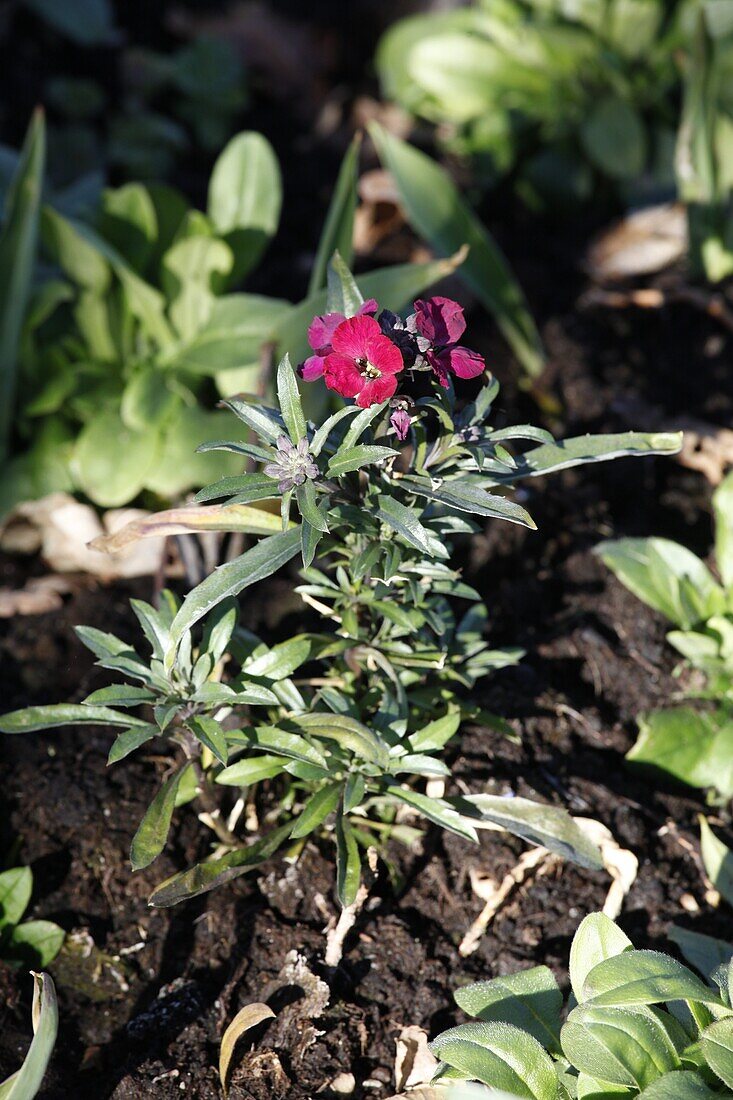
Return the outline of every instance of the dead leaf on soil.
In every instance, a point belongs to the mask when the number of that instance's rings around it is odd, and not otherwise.
[[[93,550],[116,555],[141,540],[152,538],[162,539],[167,536],[205,531],[240,532],[259,535],[275,534],[282,529],[281,520],[268,510],[254,506],[235,504],[236,505],[191,506],[168,510],[152,514],[146,513],[118,528],[112,533],[95,538],[91,544]]]
[[[638,872],[638,859],[631,851],[621,848],[608,828],[595,819],[575,817],[575,821],[592,842],[599,848],[605,868],[613,880],[602,909],[603,913],[612,920],[616,920],[620,913],[626,896],[635,882]]]
[[[656,273],[670,266],[684,256],[687,250],[687,224],[684,206],[676,203],[666,203],[634,211],[603,232],[592,244],[587,255],[587,268],[592,278],[600,282],[621,280]]]
[[[396,1087],[402,1091],[430,1084],[438,1065],[438,1061],[428,1048],[428,1033],[418,1026],[412,1025],[403,1028],[396,1041],[395,1074]]]
[[[122,528],[142,522],[150,514],[142,510],[129,508],[106,511],[100,519],[95,510],[64,493],[54,493],[39,499],[20,504],[5,518],[0,529],[0,548],[12,553],[40,553],[46,563],[57,573],[86,573],[105,579],[142,576],[156,573],[160,566],[162,549],[159,545],[138,547],[115,554],[112,558],[89,547],[90,542],[111,537]]]
[[[485,902],[484,908],[468,930],[459,947],[459,953],[465,957],[475,952],[485,931],[516,888],[530,878],[548,873],[561,862],[560,857],[544,848],[536,847],[523,853],[517,863],[498,885],[487,876],[472,873],[471,878],[477,893]]]
[[[225,1030],[221,1043],[219,1061],[219,1072],[224,1098],[228,1093],[228,1079],[231,1062],[237,1042],[245,1033],[265,1020],[275,1018],[275,1014],[269,1006],[260,1002],[255,1002],[244,1006],[237,1014]]]
[[[0,618],[12,618],[17,615],[35,615],[57,610],[63,605],[63,596],[79,590],[83,586],[83,582],[52,574],[31,579],[20,589],[0,588]]]

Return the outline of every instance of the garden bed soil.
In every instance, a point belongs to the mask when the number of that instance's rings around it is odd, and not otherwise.
[[[105,769],[109,736],[94,729],[1,739],[4,785],[3,846],[19,838],[18,857],[35,871],[32,916],[55,919],[72,934],[64,956],[51,966],[60,993],[61,1035],[43,1098],[218,1098],[217,1049],[226,1023],[247,1002],[269,1000],[279,1015],[241,1055],[230,1097],[304,1100],[323,1093],[340,1072],[354,1074],[356,1098],[392,1095],[395,1039],[402,1026],[416,1023],[432,1034],[459,1018],[450,995],[459,984],[543,962],[565,977],[570,939],[581,917],[603,905],[609,877],[565,864],[517,889],[468,959],[456,947],[483,904],[471,889],[471,867],[500,879],[517,862],[522,843],[488,832],[478,847],[429,829],[420,850],[393,849],[392,880],[384,867],[335,972],[323,966],[323,928],[334,907],[331,850],[310,845],[294,866],[278,859],[214,893],[172,910],[149,910],[145,900],[155,882],[206,854],[207,835],[190,812],[179,812],[170,844],[153,867],[132,875],[127,860],[130,839],[168,759],[164,748]],[[666,458],[595,466],[531,484],[527,502],[540,531],[493,523],[465,549],[465,573],[487,599],[493,643],[526,647],[523,663],[494,675],[477,694],[481,705],[510,720],[520,736],[516,743],[485,728],[469,728],[452,752],[456,783],[544,799],[601,821],[640,859],[639,873],[620,920],[639,946],[662,947],[671,921],[733,939],[729,914],[709,908],[699,862],[696,815],[705,808],[702,795],[661,785],[625,767],[623,755],[633,742],[635,714],[664,703],[678,686],[663,623],[622,588],[591,550],[608,535],[654,533],[680,539],[702,554],[710,545],[709,490],[702,478]],[[577,277],[554,281],[554,293],[534,277],[552,258],[534,254],[522,273],[540,317],[551,360],[548,378],[562,400],[562,434],[625,428],[618,395],[642,398],[674,416],[685,393],[689,412],[710,417],[728,344],[710,360],[710,319],[685,308],[652,317],[576,311]],[[0,634],[2,708],[81,697],[104,681],[71,631],[80,622],[138,637],[126,603],[131,594],[150,596],[148,581],[79,592],[59,612],[2,623]],[[28,975],[2,970],[0,1072],[13,1070],[27,1041],[30,986]],[[298,602],[288,581],[274,578],[243,604],[248,624],[274,638],[290,624]],[[490,332],[477,337],[507,383],[497,403],[496,416],[510,424],[539,415],[508,376],[505,354]],[[294,950],[330,988],[329,1004],[314,1018],[313,994],[281,974]],[[0,583],[17,583],[25,567],[5,558]]]

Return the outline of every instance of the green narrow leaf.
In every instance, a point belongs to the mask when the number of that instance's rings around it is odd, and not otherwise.
[[[203,715],[189,720],[187,724],[198,740],[209,749],[220,763],[226,766],[228,759],[228,746],[225,732],[219,723],[212,718]]]
[[[306,836],[320,826],[330,814],[337,808],[343,787],[341,781],[328,784],[317,791],[308,799],[301,813],[297,819],[291,835],[294,839]]]
[[[327,216],[321,235],[308,287],[308,297],[312,296],[326,285],[327,267],[334,252],[338,251],[347,266],[351,266],[353,259],[353,229],[357,198],[358,165],[361,142],[361,135],[357,134],[353,139],[343,159],[333,193]]]
[[[516,482],[526,477],[539,476],[580,465],[596,462],[614,460],[625,456],[670,455],[678,453],[682,444],[682,432],[653,433],[627,432],[616,434],[603,434],[574,437],[557,442],[543,444],[515,457],[516,468],[508,471],[491,471],[491,478],[498,484]]]
[[[107,761],[108,766],[118,762],[159,734],[158,728],[153,724],[124,730],[117,736],[110,750]]]
[[[297,379],[287,353],[279,363],[277,374],[277,394],[281,413],[292,442],[297,443],[306,436],[306,422],[303,412]]]
[[[45,1074],[52,1055],[58,1031],[58,1008],[55,987],[51,978],[47,973],[34,974],[34,989],[32,1015],[34,1036],[22,1067],[10,1080],[0,1087],[1,1091],[12,1081],[10,1090],[3,1094],[3,1100],[32,1100],[40,1092]]]
[[[326,514],[328,506],[328,500],[326,499],[319,503],[313,481],[309,479],[297,487],[295,492],[297,504],[302,517],[312,527],[323,534],[328,533],[329,529]]]
[[[499,825],[529,842],[548,849],[577,864],[594,869],[602,869],[603,863],[599,850],[586,836],[568,813],[564,809],[522,798],[510,798],[492,795],[472,795],[460,800],[460,805],[465,807],[467,812]]]
[[[350,472],[360,469],[369,464],[378,462],[396,456],[399,452],[389,447],[369,445],[360,445],[349,448],[343,447],[331,458],[327,471],[327,477],[338,477]]]
[[[442,544],[419,520],[412,510],[393,497],[381,493],[377,498],[375,512],[376,516],[410,545],[432,557],[446,558],[448,554]]]
[[[155,860],[165,847],[176,802],[177,791],[184,773],[191,765],[185,764],[164,782],[148,808],[132,841],[130,857],[133,870],[143,869]]]
[[[30,122],[19,163],[9,191],[0,238],[0,462],[8,456],[9,436],[16,417],[15,400],[18,379],[21,330],[27,309],[36,255],[45,160],[45,119],[41,109],[37,109]]]
[[[54,704],[45,706],[32,707],[6,714],[0,718],[0,733],[17,734],[42,730],[68,725],[104,725],[143,726],[148,725],[143,720],[124,714],[103,706],[88,706],[84,704]]]
[[[417,232],[428,240],[439,253],[450,255],[465,245],[469,246],[469,254],[460,271],[461,277],[495,317],[498,325],[526,371],[532,377],[539,376],[544,364],[544,355],[539,336],[522,291],[502,254],[486,230],[463,200],[445,171],[423,153],[389,133],[375,122],[368,128],[382,161],[394,177],[407,217]]]
[[[176,648],[185,632],[222,601],[237,594],[247,587],[269,576],[280,568],[296,554],[300,545],[300,530],[296,527],[261,540],[251,549],[232,561],[219,567],[186,597],[171,626],[171,640],[166,659],[167,668],[171,668],[175,659]]]
[[[200,863],[186,871],[172,876],[155,889],[149,900],[151,906],[168,907],[206,892],[245,873],[271,857],[290,835],[293,823],[289,821],[246,848],[234,851],[219,859]]]
[[[339,814],[336,821],[337,869],[337,896],[342,907],[347,907],[353,904],[357,895],[361,879],[361,863],[358,845],[353,830],[343,814]]]
[[[388,793],[416,810],[430,821],[465,838],[478,842],[478,837],[474,828],[469,821],[456,811],[454,807],[442,799],[429,797],[407,788],[400,787],[396,784],[390,784]]]
[[[327,297],[326,306],[327,312],[337,312],[349,317],[354,316],[365,301],[352,273],[340,254],[336,251],[331,258],[327,270]]]

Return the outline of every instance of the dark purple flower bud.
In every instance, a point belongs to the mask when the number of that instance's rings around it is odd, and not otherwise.
[[[400,440],[404,441],[408,436],[411,424],[411,419],[408,413],[403,409],[397,409],[390,415],[390,424],[395,433]]]

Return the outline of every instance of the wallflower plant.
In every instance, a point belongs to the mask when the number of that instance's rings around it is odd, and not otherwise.
[[[633,594],[674,624],[666,638],[684,660],[682,667],[696,671],[683,694],[697,704],[668,707],[638,716],[640,735],[627,757],[636,764],[652,766],[691,786],[713,789],[724,802],[733,796],[733,473],[728,475],[712,497],[715,516],[715,545],[718,580],[705,563],[685,547],[663,538],[627,538],[602,542],[597,551],[604,562]]]
[[[464,987],[456,992],[455,1001],[475,1021],[444,1031],[430,1046],[440,1061],[436,1079],[447,1083],[456,1079],[478,1081],[490,1086],[489,1096],[501,1095],[518,1100],[617,1100],[638,1096],[648,1100],[704,1100],[733,1096],[733,1009],[731,1005],[733,947],[720,957],[721,942],[680,930],[679,945],[704,975],[705,981],[675,959],[657,951],[635,950],[629,938],[608,918],[597,912],[582,920],[571,945],[569,969],[572,991],[563,1014],[563,995],[549,968],[541,966]]]
[[[587,865],[598,866],[598,853],[563,809],[509,796],[427,794],[426,780],[451,781],[445,748],[465,718],[484,719],[466,696],[478,679],[520,658],[517,649],[495,650],[483,639],[487,610],[451,562],[453,542],[493,518],[535,527],[525,507],[504,494],[518,482],[575,465],[621,456],[674,452],[678,435],[632,433],[554,441],[547,431],[529,426],[495,429],[487,423],[498,389],[479,356],[458,344],[465,326],[460,305],[444,298],[418,299],[405,321],[365,298],[338,253],[329,268],[327,309],[309,324],[313,355],[300,366],[303,376],[319,377],[350,401],[315,424],[306,419],[297,374],[286,356],[278,366],[275,405],[257,403],[240,394],[225,403],[245,426],[244,439],[207,443],[202,447],[232,453],[249,467],[200,491],[197,504],[147,518],[106,542],[109,550],[134,537],[207,529],[244,531],[264,536],[241,556],[221,566],[180,602],[166,593],[158,609],[136,600],[133,605],[152,653],[144,658],[123,642],[103,632],[79,627],[79,635],[105,669],[135,681],[98,690],[80,704],[35,707],[4,716],[0,728],[11,734],[69,724],[103,724],[119,728],[109,759],[115,763],[159,734],[171,741],[172,766],[131,843],[133,868],[148,866],[165,845],[175,805],[196,799],[215,835],[205,860],[160,884],[150,902],[167,906],[236,877],[282,848],[295,858],[311,835],[335,842],[337,895],[344,906],[353,902],[360,882],[362,849],[395,838],[411,841],[419,816],[474,842],[479,828],[497,825]],[[321,618],[321,626],[271,646],[250,632],[234,601],[243,591],[278,571],[298,555],[301,559],[299,595]],[[237,827],[245,802],[260,824],[258,837],[247,845]],[[467,374],[474,379],[470,394],[456,388]],[[280,515],[262,506],[277,501]]]

